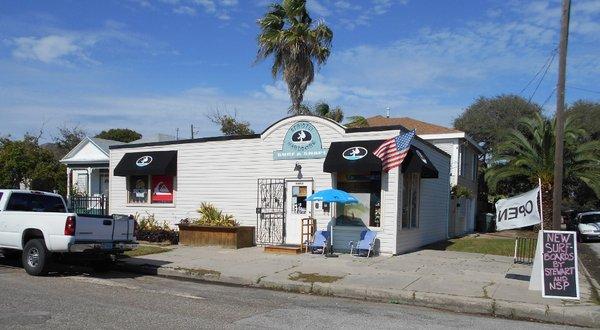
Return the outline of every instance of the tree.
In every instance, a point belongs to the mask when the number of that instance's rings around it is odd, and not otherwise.
[[[31,135],[26,135],[23,140],[17,141],[6,138],[0,138],[0,187],[9,188],[19,188],[22,183],[32,189],[36,190],[51,191],[55,190],[64,195],[66,192],[66,167],[58,162],[50,150],[44,148],[39,145],[39,138]]]
[[[587,131],[593,139],[600,139],[600,102],[595,102],[582,100],[578,100],[567,108],[567,114],[573,117],[575,124],[581,127]]]
[[[344,125],[349,128],[353,128],[370,127],[366,118],[362,116],[352,116],[348,118],[350,120]]]
[[[209,120],[215,124],[220,125],[220,129],[223,134],[227,136],[240,135],[251,135],[256,133],[250,128],[249,122],[245,121],[237,121],[235,113],[234,115],[226,114],[222,114],[218,111],[208,115]]]
[[[142,134],[130,129],[126,128],[112,128],[114,129],[104,130],[97,134],[95,137],[104,139],[128,143],[142,138]]]
[[[59,132],[59,136],[54,137],[55,146],[56,150],[56,156],[60,159],[81,142],[81,141],[86,135],[85,131],[77,126],[70,128],[65,125],[58,128]]]
[[[301,113],[301,106],[304,94],[308,86],[314,79],[315,63],[319,66],[324,65],[330,54],[330,48],[333,34],[329,27],[322,22],[314,24],[306,9],[306,0],[283,0],[281,4],[273,3],[268,11],[258,22],[260,29],[258,40],[259,48],[256,61],[261,61],[273,56],[273,64],[271,69],[272,77],[277,78],[281,73],[287,84],[292,104],[290,112],[297,114]]]
[[[344,117],[343,110],[338,106],[332,109],[327,103],[323,102],[319,102],[313,107],[312,114],[323,117],[328,118],[335,121],[339,123],[343,121]]]
[[[537,113],[534,117],[521,119],[518,123],[518,129],[512,129],[502,139],[497,148],[496,153],[492,159],[492,164],[485,174],[485,179],[492,189],[496,188],[499,183],[508,179],[519,178],[528,180],[530,187],[536,185],[539,177],[541,179],[544,216],[544,228],[552,228],[552,199],[554,160],[555,128],[555,121],[545,118]],[[565,124],[565,139],[564,174],[565,182],[581,182],[593,190],[597,197],[600,197],[600,140],[590,140],[588,134],[582,129],[574,125],[573,118],[567,117]],[[565,189],[564,193],[568,196],[572,191]]]
[[[489,158],[491,150],[502,140],[503,134],[516,126],[519,120],[524,117],[530,117],[541,113],[542,109],[539,105],[532,103],[517,95],[500,95],[492,98],[479,97],[475,102],[465,109],[459,117],[454,120],[454,127],[467,133],[484,149]]]

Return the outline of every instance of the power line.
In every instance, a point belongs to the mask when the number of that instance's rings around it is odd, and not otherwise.
[[[600,91],[593,90],[589,89],[576,87],[572,86],[567,87],[573,89],[574,89],[587,92],[593,93],[600,94]]]
[[[556,52],[553,52],[551,59],[545,69],[533,92],[530,97],[529,96],[528,102],[531,102],[532,99],[535,95],[538,89],[545,77],[556,55]]]
[[[556,55],[557,49],[558,48],[554,48],[544,63],[537,72],[534,76],[525,86],[519,93],[520,94],[522,94],[538,76],[544,69],[544,68],[548,66],[550,61],[553,60],[554,56]]]
[[[542,109],[545,105],[550,99],[554,94],[556,90],[556,88],[554,88],[550,94],[545,100],[541,106]]]

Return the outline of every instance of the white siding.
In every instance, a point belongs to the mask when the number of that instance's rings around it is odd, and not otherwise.
[[[287,160],[273,160],[273,151],[281,149],[286,132],[296,121],[309,121],[317,128],[324,148],[328,148],[333,141],[370,140],[390,138],[398,134],[398,130],[371,132],[345,133],[343,128],[327,120],[310,116],[298,116],[283,120],[267,130],[260,138],[174,144],[157,146],[110,149],[110,209],[111,213],[136,214],[153,213],[157,219],[165,220],[173,224],[186,217],[195,216],[195,210],[201,202],[212,202],[226,213],[232,214],[241,225],[256,226],[257,180],[261,178],[296,178],[297,172],[292,171],[297,162],[301,164],[304,179],[313,178],[315,191],[333,187],[332,175],[323,171],[323,159]],[[178,174],[175,186],[174,205],[127,205],[126,177],[113,176],[114,169],[126,152],[178,150]],[[420,141],[415,140],[414,144],[428,155],[440,172],[439,179],[424,179],[421,193],[431,202],[422,202],[421,207],[431,208],[422,212],[422,227],[415,233],[418,238],[411,240],[413,249],[435,239],[444,239],[448,216],[449,158],[443,154]],[[382,187],[382,225],[377,229],[381,253],[397,253],[400,248],[405,249],[410,243],[397,244],[399,216],[398,211],[398,189],[400,182],[397,169],[388,174],[387,186]],[[316,209],[314,215],[320,228],[326,229],[332,217]],[[430,231],[421,233],[421,229]]]

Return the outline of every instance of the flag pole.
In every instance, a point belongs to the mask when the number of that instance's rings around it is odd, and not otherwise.
[[[542,187],[541,178],[538,178],[539,190],[539,197],[540,201],[539,206],[540,210],[541,222],[541,230],[543,231],[544,227],[544,223],[543,225],[544,220],[543,213],[543,209],[542,204],[543,206],[542,197]]]

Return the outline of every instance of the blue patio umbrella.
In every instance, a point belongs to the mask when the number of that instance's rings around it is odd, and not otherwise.
[[[315,193],[308,197],[307,196],[307,201],[316,202],[314,201],[327,202],[333,202],[343,204],[351,204],[358,203],[358,200],[353,196],[344,191],[336,189],[325,189],[327,190],[322,190]]]
[[[359,202],[357,198],[344,191],[336,189],[325,189],[317,192],[308,197],[307,196],[307,201],[316,202],[316,201],[323,202],[327,202],[331,203],[333,202],[343,204],[355,204]],[[329,244],[329,252],[324,256],[329,257],[337,257],[332,250],[331,244],[333,240],[333,231],[331,234],[331,241],[327,244]]]

